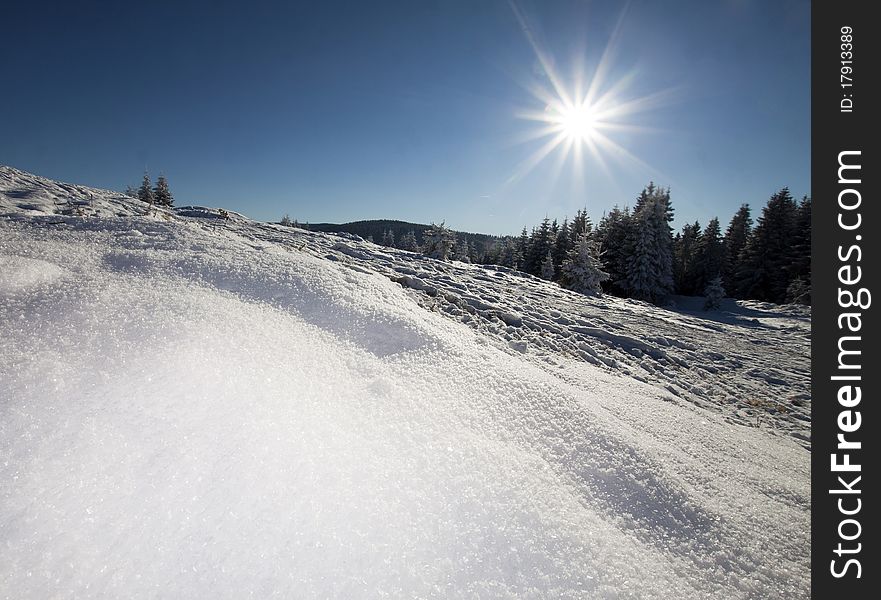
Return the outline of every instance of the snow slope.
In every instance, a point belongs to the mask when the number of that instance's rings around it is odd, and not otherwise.
[[[77,597],[245,597],[718,598],[807,597],[809,593],[809,453],[779,418],[780,429],[736,425],[737,412],[713,407],[723,390],[735,394],[753,380],[733,366],[695,372],[675,359],[702,358],[705,368],[732,347],[753,362],[748,367],[780,378],[781,397],[803,393],[796,365],[775,342],[808,335],[803,316],[767,312],[774,320],[746,327],[757,343],[729,340],[741,313],[714,320],[613,299],[589,300],[507,271],[439,263],[346,237],[291,230],[200,207],[156,212],[116,193],[60,184],[0,166],[0,596],[12,598]]]

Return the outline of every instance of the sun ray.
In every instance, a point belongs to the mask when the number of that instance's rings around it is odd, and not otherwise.
[[[597,123],[596,130],[601,131],[637,134],[653,134],[672,133],[668,129],[650,126],[621,123],[617,123],[605,121]]]
[[[584,179],[584,172],[585,166],[582,156],[584,147],[586,144],[581,141],[572,140],[574,145],[573,151],[571,153],[573,165],[573,175],[575,187],[578,189],[583,189]]]
[[[671,88],[623,102],[610,102],[610,107],[600,111],[599,118],[604,119],[612,119],[647,111],[654,108],[658,108],[671,102],[680,92],[680,88]]]
[[[543,127],[519,133],[512,136],[504,142],[507,146],[521,145],[532,141],[541,139],[549,136],[558,134],[559,130],[557,126],[549,124]]]
[[[551,56],[539,44],[535,31],[514,0],[508,0],[513,12],[542,70],[547,86],[534,81],[523,86],[544,108],[525,110],[517,114],[518,118],[540,124],[537,128],[518,136],[515,143],[524,143],[551,137],[518,166],[507,184],[522,178],[553,153],[559,154],[551,169],[552,185],[562,171],[563,166],[571,161],[573,177],[579,185],[584,179],[587,161],[595,163],[606,177],[613,178],[609,158],[622,165],[657,173],[657,171],[611,138],[614,133],[633,134],[653,133],[659,130],[642,125],[626,122],[626,118],[658,107],[671,101],[679,90],[673,88],[641,96],[624,95],[635,85],[639,72],[632,68],[616,79],[612,78],[614,57],[621,38],[628,3],[622,11],[590,77],[585,76],[584,56],[580,55],[573,60],[574,72],[568,87],[559,76]]]
[[[621,162],[629,162],[653,174],[659,178],[669,180],[668,176],[636,156],[625,148],[601,133],[596,133],[595,142],[610,154]]]
[[[604,84],[608,73],[611,69],[612,60],[620,38],[621,30],[627,10],[629,6],[629,1],[625,6],[620,15],[608,42],[605,47],[596,70],[590,82],[587,93],[583,101],[588,104],[592,104],[595,97],[599,90]]]
[[[548,176],[548,194],[553,195],[558,185],[568,158],[571,154],[570,149],[573,142],[567,139],[562,142],[563,146],[559,152],[556,152],[556,157],[551,166]]]
[[[590,100],[591,104],[596,107],[598,111],[604,110],[615,102],[619,100],[636,79],[638,74],[634,68],[619,77],[610,87],[595,100]]]
[[[523,32],[531,46],[545,74],[551,83],[557,95],[565,101],[569,101],[565,88],[560,81],[555,71],[549,58],[537,42],[531,28],[522,13],[518,8],[514,0],[509,0],[509,3],[520,25]]]
[[[586,146],[605,176],[609,179],[613,179],[611,171],[605,159],[597,146],[596,142],[593,140],[589,140]]]
[[[560,144],[566,140],[566,136],[559,132],[555,137],[547,142],[521,163],[506,183],[511,183],[522,178],[534,169],[546,157],[557,148]]]

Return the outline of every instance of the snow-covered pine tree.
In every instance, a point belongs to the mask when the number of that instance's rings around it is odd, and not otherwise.
[[[570,233],[570,226],[567,218],[565,219],[560,227],[554,242],[553,255],[555,267],[559,270],[569,254],[573,246],[573,238]]]
[[[463,236],[452,233],[452,237],[453,243],[450,252],[449,259],[463,262],[470,263],[470,259],[468,243],[467,239]]]
[[[160,206],[171,207],[173,204],[173,198],[166,179],[163,175],[159,175],[156,185],[153,191],[156,204]]]
[[[451,250],[454,243],[454,235],[452,231],[445,227],[444,221],[440,225],[433,223],[423,234],[423,242],[422,253],[427,256],[441,260],[449,260]]]
[[[738,287],[742,297],[778,303],[785,302],[790,279],[790,272],[793,260],[792,240],[795,227],[796,204],[787,188],[783,188],[769,199],[744,251],[738,274]]]
[[[670,192],[669,188],[665,190],[655,185],[654,182],[650,182],[638,196],[633,212],[635,214],[640,211],[643,206],[648,202],[660,199],[665,202],[664,213],[664,218],[668,224],[672,222],[674,213],[670,199]]]
[[[569,255],[562,265],[562,273],[563,285],[569,289],[587,295],[598,295],[602,293],[601,283],[609,279],[609,274],[602,270],[600,258],[600,253],[593,235],[584,230],[578,237],[575,244]]]
[[[499,265],[501,262],[501,251],[502,253],[504,239],[490,241],[484,244],[483,245],[482,251],[477,251],[477,247],[475,244],[475,254],[471,262],[482,264],[492,264]]]
[[[292,222],[288,214],[285,214],[282,218],[279,224],[283,226],[290,227],[292,226]]]
[[[155,203],[155,198],[148,173],[145,171],[142,182],[137,194],[138,199],[151,205]]]
[[[726,294],[722,284],[722,280],[721,276],[715,276],[710,282],[705,289],[704,292],[705,297],[704,310],[716,310],[720,308],[722,300]]]
[[[517,239],[516,244],[517,252],[519,256],[519,261],[515,268],[526,273],[526,262],[529,250],[529,236],[526,225],[524,226],[519,237]]]
[[[395,238],[393,230],[389,229],[384,231],[382,237],[382,245],[389,247],[395,247]]]
[[[540,272],[540,278],[550,281],[554,280],[555,276],[555,268],[553,258],[553,254],[551,250],[548,250],[544,260],[542,262]]]
[[[570,229],[570,233],[573,244],[576,243],[582,233],[590,233],[592,230],[592,223],[586,209],[579,209],[573,219]]]
[[[458,255],[459,239],[455,232],[451,232],[451,244],[448,256],[448,260],[458,260]]]
[[[626,271],[630,248],[631,226],[632,216],[628,208],[621,209],[616,204],[611,211],[603,216],[596,230],[596,245],[604,250],[601,256],[603,270],[609,274],[609,278],[604,287],[609,291],[622,296],[626,294]]]
[[[460,260],[467,263],[472,263],[477,262],[477,256],[476,249],[474,243],[466,238],[463,238],[463,256]]]
[[[454,238],[454,243],[451,252],[451,259],[466,263],[471,263],[469,243],[466,237],[453,234]]]
[[[510,237],[504,239],[499,258],[499,265],[513,269],[517,269],[522,259],[519,253],[518,247],[514,240]]]
[[[529,245],[529,249],[526,258],[525,271],[539,277],[541,273],[541,265],[544,260],[547,253],[551,250],[554,239],[552,235],[550,220],[546,216],[539,227],[533,230]]]
[[[468,262],[473,263],[477,263],[479,258],[478,256],[477,247],[474,241],[468,241],[467,246],[467,250]]]
[[[631,297],[655,303],[661,302],[673,291],[672,256],[672,234],[668,223],[673,214],[669,201],[669,190],[663,190],[650,184],[643,192],[638,201],[639,208],[633,216],[631,253],[629,257],[626,275],[626,290]]]
[[[417,252],[419,248],[416,236],[414,231],[410,229],[401,239],[400,245],[402,249],[413,252]]]

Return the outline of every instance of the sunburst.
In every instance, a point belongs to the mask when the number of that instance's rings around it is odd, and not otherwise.
[[[577,69],[568,87],[559,75],[550,56],[539,44],[521,10],[511,1],[512,9],[541,67],[544,83],[532,82],[525,87],[543,107],[542,111],[534,109],[521,112],[517,116],[541,125],[522,136],[521,142],[537,142],[541,144],[530,156],[519,165],[509,180],[513,181],[523,177],[553,153],[557,152],[559,157],[553,178],[558,176],[564,163],[568,160],[573,163],[576,175],[580,180],[586,161],[591,158],[607,176],[612,177],[607,158],[640,167],[651,172],[655,170],[613,139],[616,133],[646,133],[653,130],[627,121],[635,113],[644,112],[668,102],[675,91],[669,90],[642,96],[628,96],[627,93],[636,76],[636,71],[630,71],[615,79],[611,77],[613,57],[624,16],[623,12],[591,76],[587,78],[583,69]]]

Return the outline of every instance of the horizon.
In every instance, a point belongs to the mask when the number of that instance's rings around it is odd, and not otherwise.
[[[220,2],[209,14],[192,2],[141,9],[60,6],[47,15],[40,7],[16,6],[9,11],[9,22],[19,23],[0,62],[17,92],[0,98],[0,108],[9,118],[0,147],[0,162],[53,179],[118,190],[138,183],[146,166],[152,178],[165,174],[179,203],[219,205],[262,221],[278,221],[284,214],[305,223],[391,219],[424,224],[443,221],[458,231],[512,236],[547,217],[561,221],[584,207],[595,222],[614,205],[631,206],[648,181],[670,188],[676,228],[717,217],[724,226],[743,202],[752,206],[754,219],[771,194],[787,186],[795,199],[810,195],[810,2],[794,1],[767,6],[758,2],[674,2],[660,7],[650,3],[566,2],[538,5],[500,1],[481,4],[349,6],[237,8]],[[578,99],[591,87],[605,104],[598,118],[565,110],[565,96]],[[784,39],[768,62],[766,39]],[[561,130],[559,143],[541,156]]]
[[[275,219],[257,219],[246,213],[235,210],[240,214],[255,221],[278,224],[285,216],[300,225],[308,226],[325,225],[351,225],[361,223],[387,222],[426,227],[439,224],[445,226],[445,220],[424,222],[408,221],[396,218],[380,217],[338,221],[303,221],[286,213]],[[522,234],[522,230],[530,231],[539,225],[546,218],[551,222],[561,224],[565,221],[571,221],[573,215],[553,216],[549,215],[532,224],[526,224],[518,230],[510,233],[492,233],[481,231],[460,229],[446,225],[451,230],[463,234],[504,238],[508,237],[515,238]],[[744,203],[749,205],[750,213],[753,223],[761,215],[764,204],[758,204]],[[229,208],[224,206],[214,205],[184,203],[180,204],[176,203],[174,208],[185,208],[191,206],[203,206],[207,208]],[[59,181],[64,183],[99,189],[104,189],[125,194],[125,190],[115,190],[108,188],[100,188],[76,181]],[[608,211],[604,211],[601,215],[595,217],[588,212],[588,218],[595,227]],[[0,165],[12,168],[24,173],[50,179],[38,173],[33,173],[12,165]],[[716,215],[723,232],[731,219]],[[631,209],[630,204],[613,206],[622,209]],[[793,196],[794,201],[799,202],[804,199]],[[706,222],[700,223],[702,230],[710,219]],[[685,226],[693,224],[693,222],[682,224]],[[674,229],[674,235],[679,231]]]

